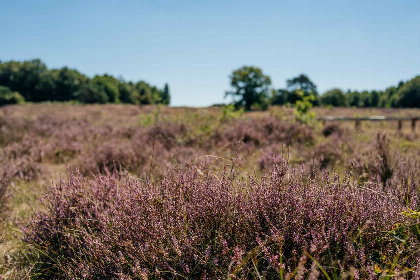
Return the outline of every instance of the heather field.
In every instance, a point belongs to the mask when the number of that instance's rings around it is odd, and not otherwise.
[[[360,130],[356,130],[353,122],[333,123],[314,122],[308,125],[295,121],[294,108],[271,107],[265,112],[242,112],[223,107],[195,108],[174,108],[158,105],[79,105],[46,103],[0,107],[0,279],[392,279],[420,279],[420,126],[414,133],[407,121],[399,131],[397,122],[363,122]],[[315,116],[420,116],[420,109],[392,109],[314,108]]]

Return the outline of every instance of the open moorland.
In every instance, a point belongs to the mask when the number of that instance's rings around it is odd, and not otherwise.
[[[397,122],[364,122],[357,131],[352,122],[303,124],[294,120],[293,108],[271,107],[268,111],[243,113],[224,107],[194,108],[170,108],[165,106],[47,104],[9,105],[0,109],[0,278],[11,279],[319,279],[420,279],[420,126],[413,132],[408,121],[399,131]],[[419,109],[394,109],[314,108],[315,116],[420,116]]]

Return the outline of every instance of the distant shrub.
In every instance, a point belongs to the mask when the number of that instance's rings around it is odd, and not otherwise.
[[[311,124],[315,118],[315,113],[310,110],[313,106],[313,102],[315,101],[315,97],[312,95],[305,95],[305,93],[301,90],[295,90],[295,94],[297,94],[301,99],[302,100],[297,100],[295,104],[295,110],[294,112],[296,121],[306,124]]]
[[[145,140],[149,143],[159,142],[161,144],[167,148],[165,149],[169,149],[173,147],[178,144],[177,141],[181,141],[183,137],[187,136],[188,131],[187,127],[183,124],[171,123],[167,123],[163,124],[159,124],[148,128],[145,132],[146,138]]]
[[[21,118],[17,118],[6,115],[0,117],[0,145],[7,145],[7,144],[20,141],[31,127],[31,123],[28,121]]]
[[[121,169],[136,172],[145,165],[147,159],[150,154],[151,146],[139,146],[135,145],[131,142],[118,142],[118,140],[111,140],[100,144],[85,154],[80,160],[81,171],[86,174],[102,172],[105,170],[110,170],[112,171]]]
[[[343,143],[340,139],[338,134],[332,134],[331,139],[328,141],[323,142],[314,147],[310,152],[309,157],[311,160],[312,167],[321,170],[327,169],[329,167],[333,167],[337,161],[341,159],[343,152]]]
[[[152,115],[153,114],[140,114],[138,120],[138,124],[142,127],[147,127],[153,124],[154,123],[154,119]]]
[[[217,129],[209,141],[214,143],[219,146],[232,144],[238,141],[242,141],[246,146],[248,148],[269,145],[273,143],[284,143],[288,145],[296,144],[309,143],[314,140],[314,136],[313,129],[303,124],[286,122],[273,117],[266,117],[262,118],[254,118],[246,120],[239,120],[223,129]]]
[[[340,136],[342,135],[344,131],[343,130],[339,125],[335,123],[333,123],[325,125],[322,131],[322,134],[326,137],[330,136],[334,134],[338,135],[336,136]]]
[[[392,178],[395,169],[400,164],[394,160],[394,152],[392,152],[389,144],[389,140],[385,133],[377,133],[375,140],[370,143],[362,150],[358,150],[353,153],[349,160],[352,164],[354,171],[358,174],[361,181],[365,181],[379,177],[384,189],[386,186],[388,181]]]
[[[223,107],[223,111],[221,117],[220,116],[220,121],[224,122],[237,119],[242,115],[244,114],[244,108],[242,108],[236,109],[234,105],[232,104],[230,104]]]
[[[30,135],[26,135],[20,142],[12,143],[6,146],[3,151],[5,156],[9,159],[14,160],[25,157],[30,157],[33,161],[38,162],[42,162],[45,156],[53,152],[54,147],[53,147],[52,143],[45,142],[38,136]]]
[[[264,149],[258,161],[259,168],[262,170],[270,170],[277,164],[281,164],[284,159],[284,158],[280,152],[279,146],[276,144],[274,144],[268,147],[269,148]]]
[[[129,139],[121,139],[121,135],[113,137],[90,148],[79,158],[79,162],[82,173],[87,174],[95,173],[107,170],[123,169],[136,174],[140,174],[145,172],[152,162],[152,158],[155,157],[153,163],[158,163],[158,168],[162,168],[171,159],[171,155],[168,151],[172,150],[176,151],[188,143],[187,134],[188,131],[185,125],[176,123],[170,124],[164,123],[139,129],[132,133]]]
[[[2,86],[0,86],[0,106],[4,105],[17,104],[21,104],[25,102],[25,100],[23,96],[18,92],[10,90],[10,88]]]
[[[231,178],[230,168],[218,176],[189,169],[167,173],[161,181],[154,184],[116,173],[99,175],[90,181],[73,172],[68,181],[52,186],[44,200],[46,212],[38,213],[23,229],[24,239],[38,254],[31,272],[43,278],[61,279],[65,278],[104,279],[186,279],[251,278],[280,279],[298,273],[304,277],[322,272],[330,278],[339,278],[350,271],[359,278],[377,278],[378,270],[390,268],[390,273],[398,273],[400,266],[415,269],[420,258],[418,250],[419,242],[405,227],[407,218],[400,214],[407,209],[378,184],[373,182],[361,188],[352,184],[348,177],[341,181],[336,174],[332,179],[326,175],[318,182],[313,181],[309,175],[290,172],[286,161],[281,161],[270,177],[252,178],[247,182]],[[403,241],[411,246],[400,246]]]
[[[39,178],[39,176],[43,173],[43,169],[40,164],[34,161],[34,159],[28,156],[24,156],[26,157],[22,157],[15,160],[8,161],[8,165],[9,173],[10,177],[23,180],[30,181]]]

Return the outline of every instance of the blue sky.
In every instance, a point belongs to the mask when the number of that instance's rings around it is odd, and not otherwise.
[[[223,93],[229,89],[229,75],[235,69],[245,65],[255,65],[271,76],[275,88],[284,87],[287,79],[304,72],[316,83],[320,92],[335,87],[357,89],[382,89],[420,74],[420,1],[399,0],[305,1],[106,1],[0,1],[0,61],[40,58],[51,68],[68,66],[88,75],[108,73],[129,80],[144,80],[161,87],[168,81],[172,96],[172,105],[205,106],[226,101]]]

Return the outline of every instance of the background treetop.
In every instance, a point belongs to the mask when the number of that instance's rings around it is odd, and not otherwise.
[[[293,78],[286,81],[288,91],[293,91],[297,89],[302,91],[307,94],[307,93],[311,92],[315,94],[317,93],[316,88],[317,88],[315,84],[310,80],[308,76],[304,74],[300,74],[299,76]]]
[[[135,82],[127,82],[122,79],[118,79],[108,74],[94,76],[90,78],[74,69],[70,69],[66,67],[58,69],[48,69],[44,63],[38,59],[20,62],[16,61],[0,62],[0,85],[8,89],[2,89],[2,93],[5,97],[7,90],[8,101],[3,97],[4,102],[0,105],[9,104],[15,100],[21,103],[23,100],[32,102],[55,101],[77,101],[83,103],[108,103],[155,104],[161,103],[164,104],[169,104],[170,100],[169,86],[166,84],[164,89],[160,89],[143,81]],[[9,98],[12,94],[15,98]]]
[[[268,102],[268,96],[270,88],[271,82],[270,77],[264,74],[260,68],[252,66],[244,66],[232,72],[230,76],[230,83],[233,88],[233,91],[227,91],[225,96],[232,96],[234,100],[234,104],[237,106],[243,106],[246,110],[250,110],[252,106],[265,107]]]

